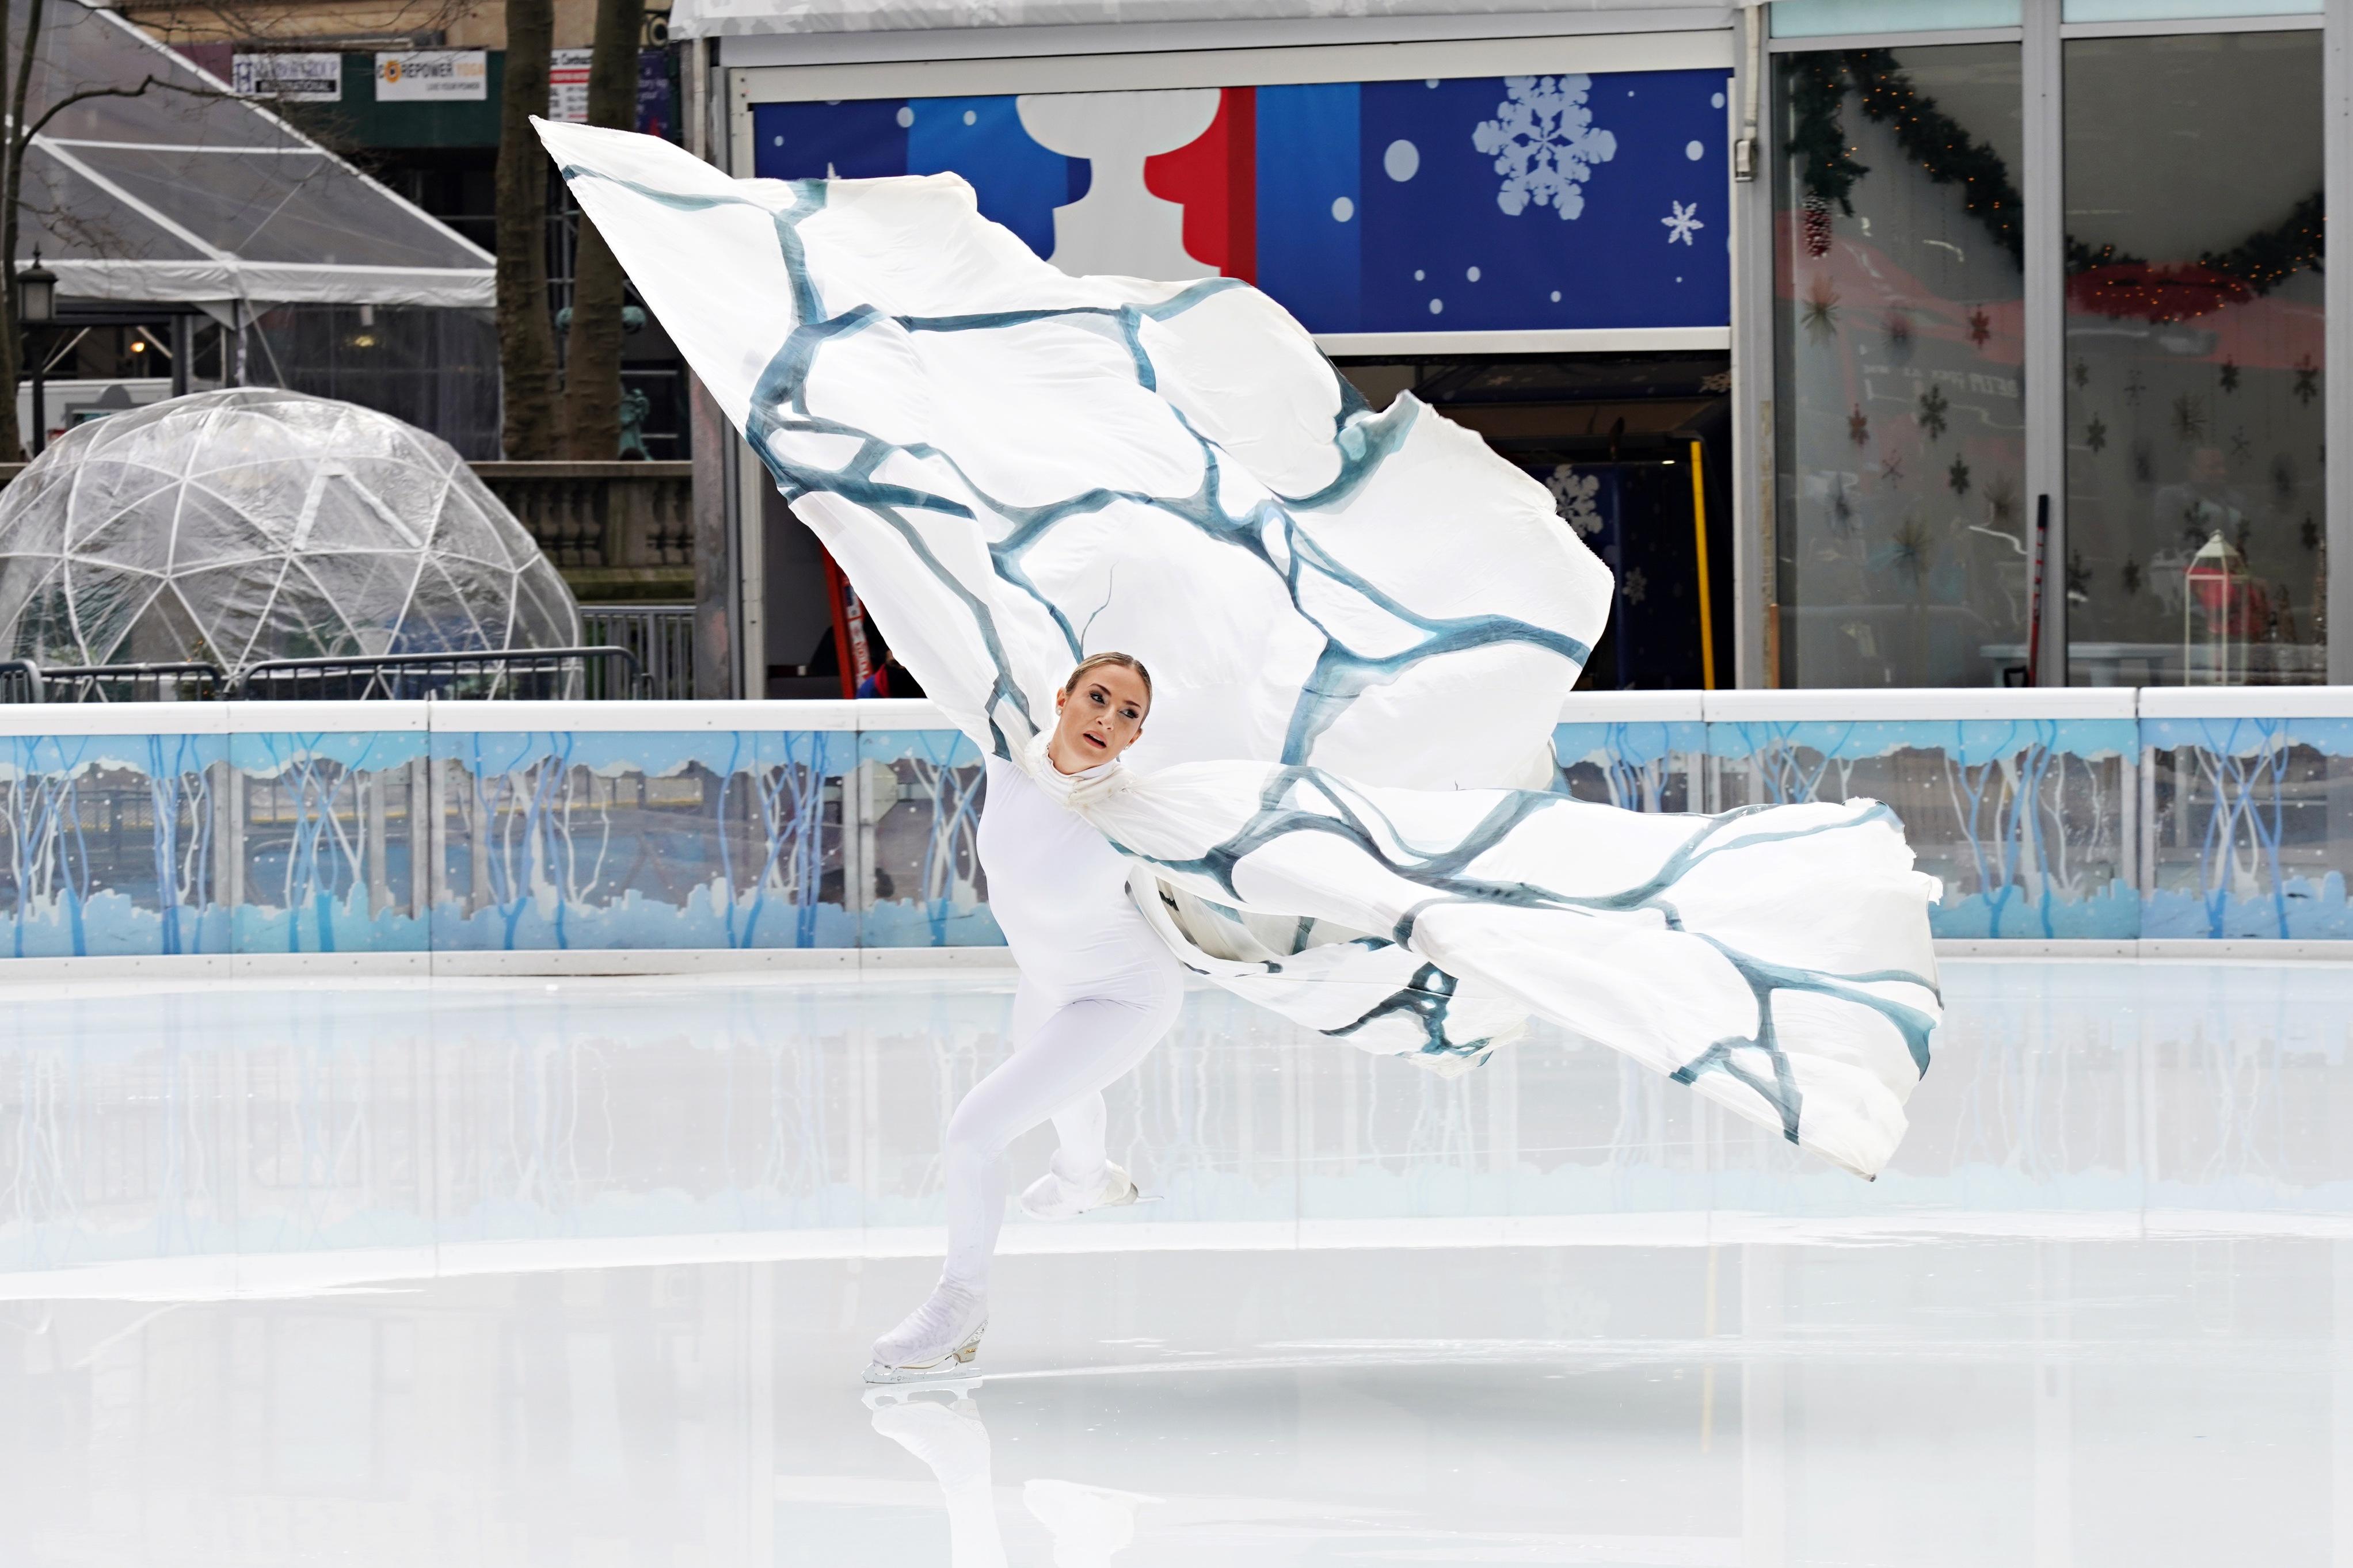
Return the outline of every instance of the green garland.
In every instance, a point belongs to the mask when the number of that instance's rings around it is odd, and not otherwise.
[[[1826,202],[1836,202],[1848,216],[1854,216],[1850,195],[1853,184],[1870,170],[1854,160],[1846,143],[1841,112],[1847,82],[1842,55],[1823,53],[1791,56],[1786,86],[1792,117],[1786,151],[1800,162],[1799,180],[1809,195]]]
[[[1897,65],[1893,51],[1883,47],[1797,56],[1789,90],[1793,121],[1788,150],[1803,160],[1799,179],[1809,195],[1835,203],[1852,217],[1851,190],[1869,168],[1856,162],[1846,145],[1841,112],[1847,86],[1853,85],[1862,114],[1873,123],[1891,124],[1899,148],[1936,184],[1966,185],[1965,205],[2015,260],[2022,260],[2022,198],[2000,154],[1920,92]]]
[[[2197,264],[2237,281],[2255,296],[2262,297],[2304,269],[2324,270],[2326,242],[2324,193],[2316,191],[2297,203],[2286,219],[2273,227],[2254,233],[2225,251],[2200,253]],[[2118,250],[2113,244],[2094,247],[2070,236],[2066,245],[2068,273],[2075,276],[2096,268],[2147,265],[2147,258]]]
[[[1850,86],[1866,120],[1892,127],[1898,145],[1936,184],[1966,186],[1965,207],[2014,259],[2023,261],[2022,198],[2000,156],[1917,89],[1887,47],[1810,53],[1792,57],[1787,83],[1791,121],[1786,149],[1799,163],[1798,180],[1808,195],[1853,216],[1851,192],[1870,168],[1857,162],[1846,142],[1841,110]],[[2316,191],[2297,203],[2284,220],[2223,250],[2201,253],[2198,265],[2232,279],[2260,298],[2304,269],[2321,270],[2325,258],[2325,198]],[[2108,245],[2095,247],[2069,236],[2064,249],[2070,276],[2105,267],[2148,265],[2146,260]]]

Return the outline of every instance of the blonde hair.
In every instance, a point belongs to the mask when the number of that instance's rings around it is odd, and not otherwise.
[[[1085,657],[1075,667],[1062,688],[1065,696],[1074,694],[1078,684],[1089,670],[1104,666],[1117,666],[1133,671],[1142,682],[1145,689],[1147,709],[1154,694],[1152,678],[1144,664],[1133,655],[1117,651],[1103,651]]]

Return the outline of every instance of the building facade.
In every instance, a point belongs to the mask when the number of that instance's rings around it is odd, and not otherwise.
[[[741,176],[958,172],[987,212],[1070,271],[1248,278],[1289,307],[1376,406],[1410,387],[1542,479],[1620,579],[1611,628],[1586,682],[1601,688],[2297,683],[2353,679],[2353,639],[2329,657],[2329,575],[2351,570],[2327,455],[2341,403],[2322,226],[2353,103],[2339,0],[1778,0],[1756,7],[1624,3],[1512,14],[1432,1],[1332,17],[1301,5],[1143,8],[1094,4],[852,7],[707,0],[674,11],[689,144]],[[832,633],[823,562],[735,442],[707,439],[703,547],[724,556],[733,690],[793,693]]]

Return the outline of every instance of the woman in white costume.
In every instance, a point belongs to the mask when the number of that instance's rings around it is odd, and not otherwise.
[[[1056,723],[1031,746],[1029,770],[992,756],[977,843],[991,906],[1020,969],[1012,1017],[1013,1055],[964,1097],[947,1128],[944,1161],[950,1239],[941,1279],[930,1297],[874,1346],[869,1382],[897,1382],[971,1362],[987,1324],[987,1275],[1004,1211],[1004,1152],[1015,1138],[1050,1117],[1060,1142],[1050,1170],[1023,1192],[1022,1208],[1034,1218],[1061,1218],[1135,1201],[1136,1190],[1126,1172],[1107,1159],[1103,1088],[1132,1069],[1171,1028],[1182,1003],[1182,971],[1168,947],[1143,919],[1127,892],[1128,864],[1071,803],[1104,788],[1142,731],[1152,701],[1149,673],[1131,655],[1103,651],[1081,661],[1058,695]]]
[[[1894,1154],[1941,1011],[1927,910],[1942,885],[1917,871],[1894,814],[1870,799],[1809,800],[1703,816],[1627,812],[1559,794],[1552,732],[1609,610],[1612,576],[1558,515],[1547,488],[1408,393],[1373,410],[1280,304],[1235,278],[1174,283],[1064,274],[979,213],[972,188],[952,174],[880,180],[737,181],[656,138],[546,123],[540,132],[637,288],[934,701],[988,760],[991,803],[1057,826],[1100,900],[1124,860],[1138,920],[1183,969],[1352,1046],[1443,1073],[1471,1070],[1538,1016],[1570,1037],[1610,1047],[1841,1167],[1871,1177]],[[981,1276],[995,1223],[987,1162],[1018,1126],[1086,1096],[1149,1047],[1148,962],[1124,911],[1100,963],[1073,944],[1028,829],[991,889],[1039,1003],[1068,1001],[956,1116],[951,1283]],[[1126,648],[1157,672],[1147,741],[1106,773],[1084,745],[1050,760],[1072,700],[1060,695],[1073,665],[1103,647]],[[960,1352],[983,1323],[976,1288],[881,1346],[891,1366]],[[1077,1128],[1065,1127],[1067,1161],[1044,1195],[1065,1211],[1124,1192]],[[1068,808],[1048,817],[1027,790]]]

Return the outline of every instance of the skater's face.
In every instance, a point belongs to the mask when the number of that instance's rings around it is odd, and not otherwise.
[[[1104,664],[1085,670],[1071,689],[1057,694],[1058,720],[1048,746],[1049,756],[1059,770],[1069,774],[1102,764],[1119,756],[1140,737],[1150,703],[1149,690],[1137,672],[1121,665]]]

